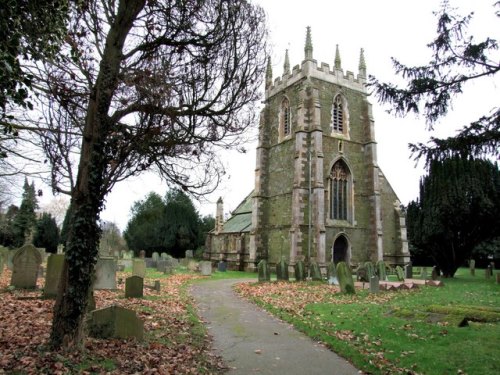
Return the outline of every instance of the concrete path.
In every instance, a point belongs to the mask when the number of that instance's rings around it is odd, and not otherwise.
[[[232,289],[232,284],[249,280],[236,280],[219,280],[197,283],[192,286],[191,292],[198,306],[198,312],[207,325],[210,333],[213,338],[215,350],[223,357],[230,369],[228,374],[235,375],[260,374],[312,375],[317,374],[353,375],[361,373],[344,359],[294,329],[289,325],[275,318],[253,304],[247,302],[237,296]]]

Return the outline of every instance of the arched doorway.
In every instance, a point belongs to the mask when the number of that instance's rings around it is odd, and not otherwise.
[[[335,240],[332,250],[332,259],[335,265],[342,261],[347,262],[348,260],[348,247],[349,245],[347,240],[345,236],[341,235]]]

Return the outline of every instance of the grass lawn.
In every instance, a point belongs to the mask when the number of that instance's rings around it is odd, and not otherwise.
[[[495,284],[494,278],[486,280],[484,275],[470,276],[467,269],[460,269],[454,279],[444,279],[444,287],[422,287],[416,290],[381,292],[375,295],[359,290],[355,296],[338,294],[334,287],[319,283],[275,283],[243,285],[238,286],[239,291],[282,319],[291,323],[311,337],[322,342],[366,372],[374,374],[500,374],[500,285]],[[464,319],[469,323],[463,327],[458,326]]]

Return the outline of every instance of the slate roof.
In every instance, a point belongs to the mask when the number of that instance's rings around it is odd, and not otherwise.
[[[236,233],[249,232],[251,227],[252,207],[252,202],[253,190],[237,207],[232,213],[231,217],[224,223],[223,230],[219,233]]]

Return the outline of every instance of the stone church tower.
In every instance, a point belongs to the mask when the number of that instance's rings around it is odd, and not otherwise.
[[[274,80],[269,60],[267,69],[265,87],[265,104],[260,117],[254,191],[235,211],[236,218],[227,222],[230,228],[238,221],[241,231],[237,233],[226,233],[226,238],[219,238],[212,232],[207,253],[209,259],[238,260],[238,269],[252,269],[260,259],[266,259],[272,264],[277,263],[284,256],[292,266],[297,260],[315,260],[319,263],[346,261],[353,265],[368,261],[384,260],[391,265],[408,263],[409,259],[405,222],[398,198],[378,166],[373,118],[366,87],[366,67],[363,50],[361,50],[357,77],[351,71],[343,72],[339,51],[337,47],[333,69],[323,62],[319,67],[314,57],[310,29],[307,28],[304,61],[291,70],[287,52],[282,75]],[[227,245],[229,235],[240,237],[239,246],[231,250]],[[218,243],[225,243],[225,251],[216,248]],[[218,236],[224,236],[224,228],[218,231]],[[243,224],[245,216],[251,223]]]

